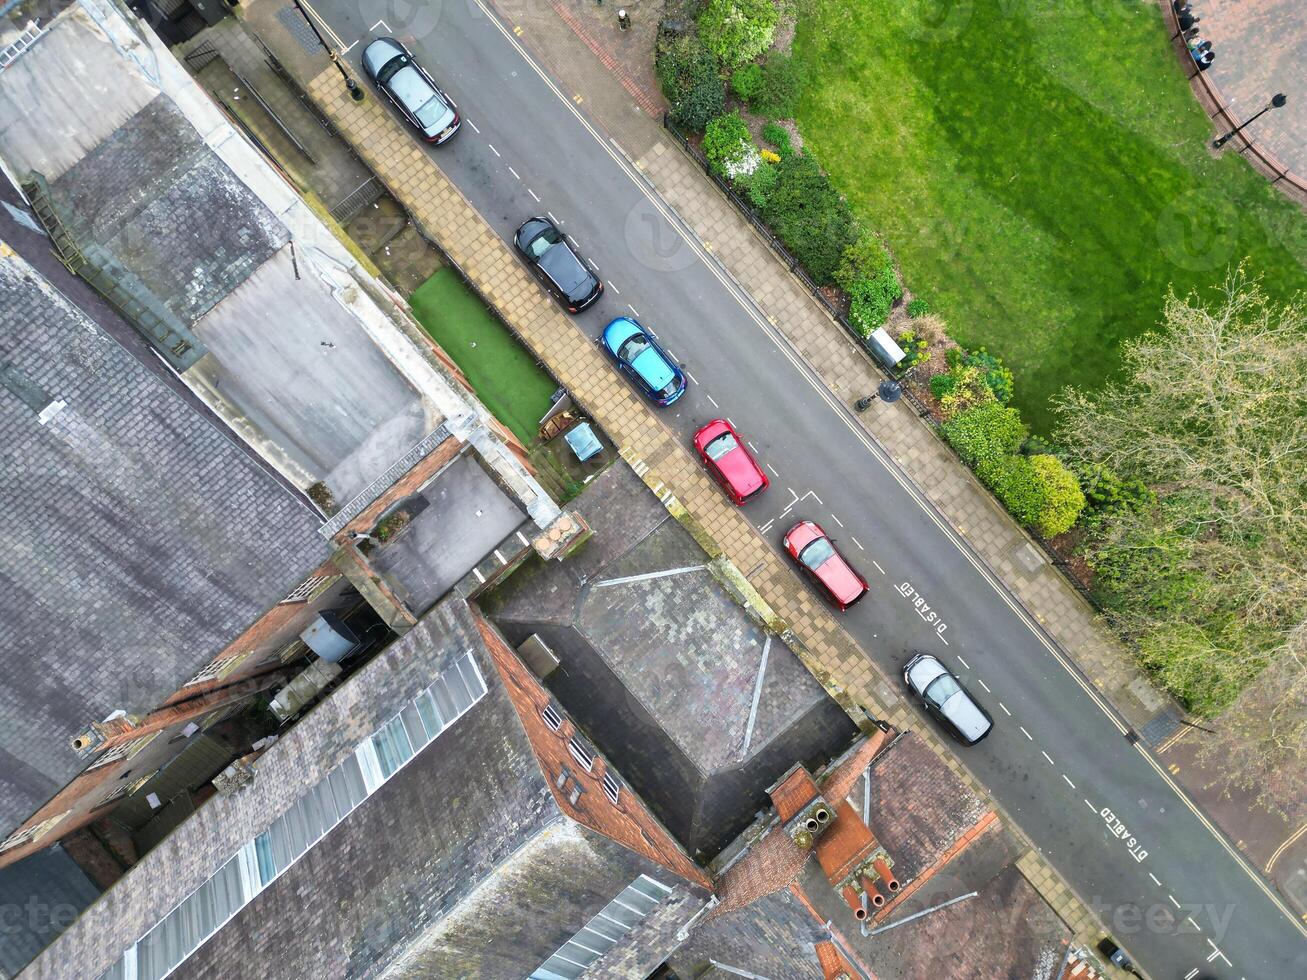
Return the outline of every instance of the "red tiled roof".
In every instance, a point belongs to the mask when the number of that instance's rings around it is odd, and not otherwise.
[[[808,771],[802,765],[796,765],[784,777],[768,790],[782,823],[786,822],[799,813],[820,794],[816,785]]]
[[[822,782],[821,793],[829,800],[839,800],[846,797],[888,739],[888,734],[878,730],[861,742],[842,759]]]
[[[876,838],[847,800],[841,799],[836,807],[835,816],[829,828],[817,839],[814,847],[818,860],[832,885],[838,885],[868,857],[876,847]]]

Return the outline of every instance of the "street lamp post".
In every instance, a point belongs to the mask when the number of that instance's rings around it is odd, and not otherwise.
[[[1213,147],[1219,149],[1238,134],[1246,127],[1269,110],[1283,107],[1287,101],[1287,97],[1283,93],[1278,93],[1272,97],[1269,103],[1234,129],[1213,141]]]
[[[350,97],[356,102],[361,102],[365,98],[365,94],[358,84],[346,70],[334,48],[327,44],[314,20],[308,13],[299,0],[291,0],[312,31],[333,64],[341,74]]]

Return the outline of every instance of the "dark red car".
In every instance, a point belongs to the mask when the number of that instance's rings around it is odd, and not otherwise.
[[[812,521],[801,521],[789,530],[784,537],[784,545],[792,558],[821,585],[824,590],[841,610],[845,610],[869,591],[865,580],[839,553],[821,527]]]
[[[729,422],[724,419],[716,419],[696,431],[694,444],[704,464],[726,491],[736,505],[741,505],[767,489],[769,481]]]

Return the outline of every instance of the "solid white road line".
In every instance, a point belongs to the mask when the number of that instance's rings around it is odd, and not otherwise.
[[[675,568],[600,581],[593,584],[592,588],[598,588],[644,581],[677,575],[700,570],[707,566],[701,565],[695,565]]]

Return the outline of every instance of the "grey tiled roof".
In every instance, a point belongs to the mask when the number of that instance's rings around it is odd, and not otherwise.
[[[315,513],[221,431],[166,387],[19,258],[0,258],[0,361],[8,368],[0,388],[0,438],[7,460],[0,472],[0,512],[6,516],[4,545],[0,552],[0,613],[8,637],[0,647],[0,837],[34,811],[83,767],[68,739],[115,710],[142,711],[155,707],[276,602],[327,556]],[[35,406],[63,402],[42,424]]]
[[[205,144],[195,128],[166,95],[158,95],[50,185],[58,214],[82,244],[98,243],[131,273],[130,285],[148,290],[189,325],[213,307],[290,239],[286,228]]]

